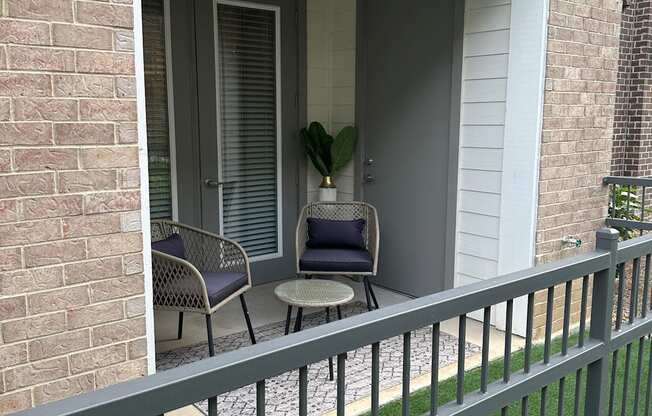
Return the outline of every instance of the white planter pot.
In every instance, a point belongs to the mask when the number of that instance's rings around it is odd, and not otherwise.
[[[333,202],[337,201],[337,188],[335,187],[321,187],[319,188],[318,197],[320,202]]]

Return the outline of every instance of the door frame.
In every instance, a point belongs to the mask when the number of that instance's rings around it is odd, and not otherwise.
[[[177,175],[176,137],[173,75],[172,47],[171,36],[172,36],[170,15],[171,11],[170,2],[173,0],[163,0],[164,18],[165,54],[167,101],[168,125],[170,160],[171,189],[172,219],[178,222],[179,213],[178,198]]]
[[[446,221],[444,290],[454,288],[455,253],[458,193],[458,175],[461,105],[463,49],[465,6],[464,1],[452,0],[454,4],[455,29],[453,39],[452,73],[450,97],[451,105],[449,119],[449,163],[448,167]],[[358,131],[357,157],[354,169],[354,195],[356,199],[364,200],[364,193],[363,178],[366,160],[365,149],[365,123],[364,116],[365,102],[363,92],[366,86],[364,73],[366,69],[366,43],[363,35],[365,22],[363,18],[365,7],[370,7],[371,0],[356,0],[356,63],[355,86],[355,118]]]

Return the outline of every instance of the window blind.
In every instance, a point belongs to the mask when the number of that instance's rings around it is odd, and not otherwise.
[[[222,221],[224,234],[240,243],[251,257],[277,253],[279,236],[278,212],[277,103],[276,12],[252,7],[218,4],[218,40],[220,92],[222,179],[224,183],[222,194]]]
[[[164,12],[163,0],[142,0],[145,86],[148,156],[150,215],[152,219],[165,218],[172,218],[171,173],[167,86],[167,78]]]

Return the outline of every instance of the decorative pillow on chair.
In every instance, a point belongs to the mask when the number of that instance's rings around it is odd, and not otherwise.
[[[180,235],[175,233],[171,235],[166,239],[154,242],[150,245],[152,249],[172,256],[180,258],[185,260],[185,248],[183,240]]]
[[[366,249],[365,241],[363,237],[362,232],[366,223],[365,219],[347,220],[332,220],[313,218],[307,218],[308,228],[308,240],[305,245],[310,248],[341,248],[358,249],[362,250]]]

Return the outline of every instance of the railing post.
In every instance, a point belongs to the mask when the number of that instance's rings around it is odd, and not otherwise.
[[[616,272],[619,232],[613,229],[606,228],[597,231],[596,248],[603,251],[609,251],[611,255],[609,268],[598,272],[594,274],[592,297],[590,333],[590,339],[601,341],[606,345],[610,344],[611,336],[613,301],[613,286]],[[599,360],[588,365],[586,397],[591,399],[586,401],[585,408],[585,415],[601,416],[605,414],[608,398],[609,370],[609,357],[608,353]]]

